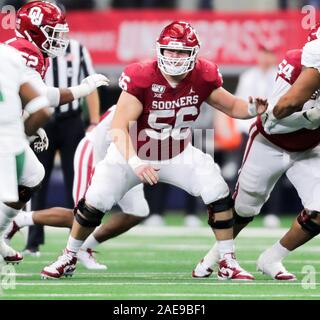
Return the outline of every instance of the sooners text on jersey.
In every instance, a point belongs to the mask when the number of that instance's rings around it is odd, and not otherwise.
[[[122,89],[135,96],[143,104],[143,111],[137,121],[136,125],[131,127],[130,131],[130,135],[138,155],[141,159],[156,160],[163,160],[171,158],[182,152],[191,139],[191,133],[190,129],[197,118],[199,114],[201,104],[206,100],[213,90],[219,88],[222,84],[222,77],[216,65],[202,58],[198,58],[196,65],[176,87],[172,87],[164,77],[158,67],[156,61],[152,61],[143,63],[137,63],[129,65],[122,74],[120,79],[119,84]]]

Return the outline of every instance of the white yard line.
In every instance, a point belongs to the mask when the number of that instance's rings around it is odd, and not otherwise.
[[[71,298],[76,297],[112,297],[126,297],[130,298],[139,297],[176,297],[174,298],[183,297],[188,297],[211,298],[300,298],[319,298],[320,294],[312,294],[308,295],[304,294],[195,294],[167,293],[163,293],[129,294],[98,294],[94,293],[90,294],[83,294],[79,293],[75,294],[59,294],[61,293],[53,294],[35,294],[30,293],[26,294],[10,294],[9,298],[15,297],[19,298],[42,297],[46,298],[55,297],[67,297]],[[179,302],[176,303],[179,304]]]
[[[39,280],[39,282],[16,282],[16,287],[29,286],[49,286],[53,287],[58,286],[58,287],[69,286],[118,286],[159,286],[163,285],[168,286],[175,286],[179,285],[192,286],[198,285],[203,286],[258,286],[301,286],[301,282],[275,282],[271,280],[268,282],[251,281],[253,282],[243,281],[244,282],[239,281],[231,282],[233,281],[209,282],[197,282],[196,280],[192,282],[129,282],[108,282],[104,283],[98,282],[60,282],[60,280],[49,279],[47,280]],[[317,283],[308,283],[308,285],[319,285],[320,283],[316,282]]]
[[[172,243],[162,244],[149,242],[148,244],[136,243],[132,243],[119,242],[115,241],[115,242],[106,243],[99,246],[97,250],[124,249],[135,249],[141,251],[141,250],[164,251],[177,251],[181,250],[188,251],[199,251],[201,250],[206,251],[211,248],[211,244],[194,244],[190,243],[186,244],[176,243]],[[236,250],[241,252],[241,250],[245,251],[249,249],[253,251],[262,251],[271,246],[269,245],[245,245],[236,243]],[[301,252],[320,253],[320,246],[315,245],[313,247],[308,244],[307,246],[301,248],[296,252]],[[56,256],[60,255],[60,251],[56,251],[51,253],[51,255]],[[40,261],[39,258],[34,258],[34,261]],[[53,241],[50,243],[58,243]]]
[[[178,237],[185,236],[187,237],[200,236],[213,238],[212,230],[208,227],[204,227],[190,228],[182,226],[181,227],[177,226],[153,227],[137,226],[126,232],[126,235],[132,235],[144,237],[147,236],[174,236]],[[259,237],[274,238],[281,237],[289,228],[279,228],[275,229],[261,228],[249,227],[241,232],[240,237],[243,238],[247,237],[251,238]],[[46,231],[62,234],[69,235],[69,230],[64,228],[60,228],[50,227],[46,226]]]

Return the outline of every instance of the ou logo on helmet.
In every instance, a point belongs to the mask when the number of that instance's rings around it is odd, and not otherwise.
[[[32,24],[37,26],[41,25],[42,21],[44,16],[41,10],[42,9],[38,7],[34,7],[30,10],[29,15],[29,17],[31,21]]]

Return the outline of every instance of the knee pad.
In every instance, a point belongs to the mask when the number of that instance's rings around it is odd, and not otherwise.
[[[77,206],[74,210],[75,218],[76,220],[81,226],[86,227],[95,227],[99,226],[104,215],[104,213],[94,208],[88,207],[85,202],[85,198],[81,198],[83,199],[80,199]]]
[[[26,203],[30,200],[33,194],[41,188],[41,183],[34,187],[29,187],[21,185],[18,185],[19,202],[20,201]]]
[[[309,211],[305,209],[298,215],[297,220],[298,222],[304,230],[308,232],[310,235],[315,236],[319,234],[320,232],[320,225],[311,220],[318,214],[320,214],[319,212],[313,211]]]
[[[235,222],[235,224],[247,224],[251,222],[254,218],[254,216],[248,217],[243,217],[237,214],[238,213],[234,210],[233,209],[233,214]]]
[[[208,210],[214,212],[212,213],[217,213],[221,212],[226,211],[233,208],[234,202],[231,196],[231,194],[230,193],[227,197],[220,199],[207,205]]]
[[[234,218],[228,219],[229,220],[224,220],[216,221],[215,216],[215,214],[221,212],[226,211],[232,208],[233,206],[233,200],[230,194],[228,196],[222,199],[216,201],[212,203],[207,206],[208,210],[208,223],[212,228],[217,229],[226,229],[231,228],[234,224]]]

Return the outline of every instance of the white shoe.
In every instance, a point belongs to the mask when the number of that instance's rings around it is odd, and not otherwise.
[[[150,217],[145,220],[144,224],[145,226],[154,227],[164,226],[164,220],[162,216],[157,214],[151,214]]]
[[[225,254],[223,259],[220,260],[219,265],[218,275],[217,276],[219,280],[235,280],[250,281],[255,279],[253,275],[252,275],[241,267],[235,257],[233,253],[229,253],[231,254]]]
[[[187,215],[185,218],[184,223],[186,227],[192,227],[196,228],[202,226],[202,223],[200,219],[195,215]]]
[[[77,257],[79,261],[83,264],[85,268],[92,270],[106,270],[108,266],[98,263],[96,260],[93,254],[94,253],[96,252],[89,248],[87,250],[79,249],[81,250],[77,253]]]
[[[213,272],[213,269],[204,263],[204,259],[202,259],[197,265],[193,271],[192,272],[192,277],[195,278],[205,278],[210,277]]]
[[[0,254],[3,258],[5,262],[14,264],[17,263],[21,262],[23,259],[23,258],[22,254],[18,252],[9,246],[3,241],[5,240],[0,240]]]
[[[26,249],[22,252],[24,257],[25,256],[39,257],[41,256],[41,252],[39,250],[33,251],[29,249]]]
[[[293,281],[297,280],[295,275],[287,271],[285,267],[283,265],[281,261],[276,261],[270,262],[270,260],[267,255],[264,251],[259,257],[257,261],[257,270],[262,272],[264,274],[268,275],[272,278],[276,280],[289,281]]]
[[[76,268],[76,265],[77,259],[75,255],[70,253],[67,249],[65,249],[62,255],[58,257],[57,261],[54,262],[48,266],[47,266],[42,270],[41,274],[41,278],[44,279],[56,279],[60,278],[64,276],[66,277],[70,276],[71,277]]]

